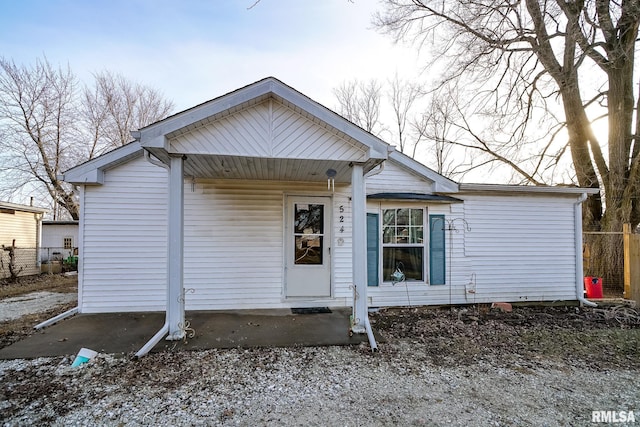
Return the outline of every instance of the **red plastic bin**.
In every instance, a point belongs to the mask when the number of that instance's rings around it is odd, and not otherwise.
[[[588,276],[584,278],[584,282],[586,293],[586,298],[603,298],[602,278]]]

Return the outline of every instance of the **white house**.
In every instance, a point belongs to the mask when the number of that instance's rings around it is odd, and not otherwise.
[[[40,263],[37,255],[41,242],[42,221],[43,215],[49,210],[38,207],[7,202],[0,202],[0,278],[10,277],[12,267],[16,276],[34,275],[40,273]],[[13,266],[9,265],[13,262]]]
[[[42,221],[42,228],[41,255],[41,261],[53,259],[57,255],[63,258],[73,255],[77,247],[78,237],[78,226],[79,222],[74,220],[67,221]]]
[[[592,189],[459,184],[441,176],[275,78],[267,78],[153,124],[134,133],[135,141],[65,172],[64,180],[79,187],[81,210],[78,241],[80,255],[78,311],[86,313],[167,310],[167,323],[157,337],[182,338],[185,310],[197,310],[339,306],[354,307],[353,331],[367,331],[367,307],[519,301],[582,300],[581,203]]]

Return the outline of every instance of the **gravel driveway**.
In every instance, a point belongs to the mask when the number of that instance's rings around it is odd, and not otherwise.
[[[24,425],[177,425],[319,425],[368,426],[372,425],[443,426],[590,426],[593,411],[633,411],[640,424],[640,392],[637,385],[640,369],[640,331],[636,311],[613,315],[606,310],[567,308],[516,308],[513,313],[488,312],[474,309],[409,309],[372,314],[373,325],[388,339],[375,354],[365,345],[350,347],[266,348],[152,354],[136,361],[129,354],[100,356],[79,368],[70,368],[71,358],[0,361],[0,412],[5,426]]]

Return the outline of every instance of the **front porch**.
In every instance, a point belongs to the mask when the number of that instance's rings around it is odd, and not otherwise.
[[[236,180],[248,182],[272,181],[306,183],[311,186],[328,180],[327,188],[333,190],[336,184],[347,188],[351,216],[347,217],[344,204],[340,208],[339,222],[332,222],[333,201],[317,193],[305,193],[306,198],[291,199],[286,193],[284,238],[279,246],[286,256],[279,263],[284,273],[281,287],[283,297],[335,298],[331,249],[341,245],[344,238],[336,236],[350,228],[351,252],[351,283],[348,287],[353,290],[351,331],[362,334],[370,331],[367,316],[366,261],[366,208],[365,175],[383,163],[392,149],[383,142],[275,79],[269,78],[132,133],[145,151],[145,159],[168,170],[168,266],[166,321],[162,329],[138,353],[142,355],[166,335],[168,340],[181,340],[185,335],[185,278],[188,272],[185,262],[185,181],[191,181],[193,189],[200,180]],[[313,215],[320,219],[301,227],[295,215]],[[317,252],[315,260],[301,260],[311,247]],[[219,207],[215,203],[207,206],[206,211],[219,216]],[[242,230],[235,236],[247,237],[246,231]],[[251,295],[252,300],[261,299],[263,295]],[[296,247],[291,246],[295,236]]]

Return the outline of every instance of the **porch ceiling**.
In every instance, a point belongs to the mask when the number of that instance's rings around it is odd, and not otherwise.
[[[340,183],[351,183],[351,163],[347,161],[303,159],[230,156],[195,154],[185,155],[184,176],[191,177],[209,179],[269,180],[309,182],[323,182],[327,180],[327,170],[332,169],[336,171],[335,182]],[[371,159],[364,164],[364,171],[367,172],[379,164],[382,160],[376,159]],[[152,154],[168,164],[168,155],[162,150],[152,150]]]

